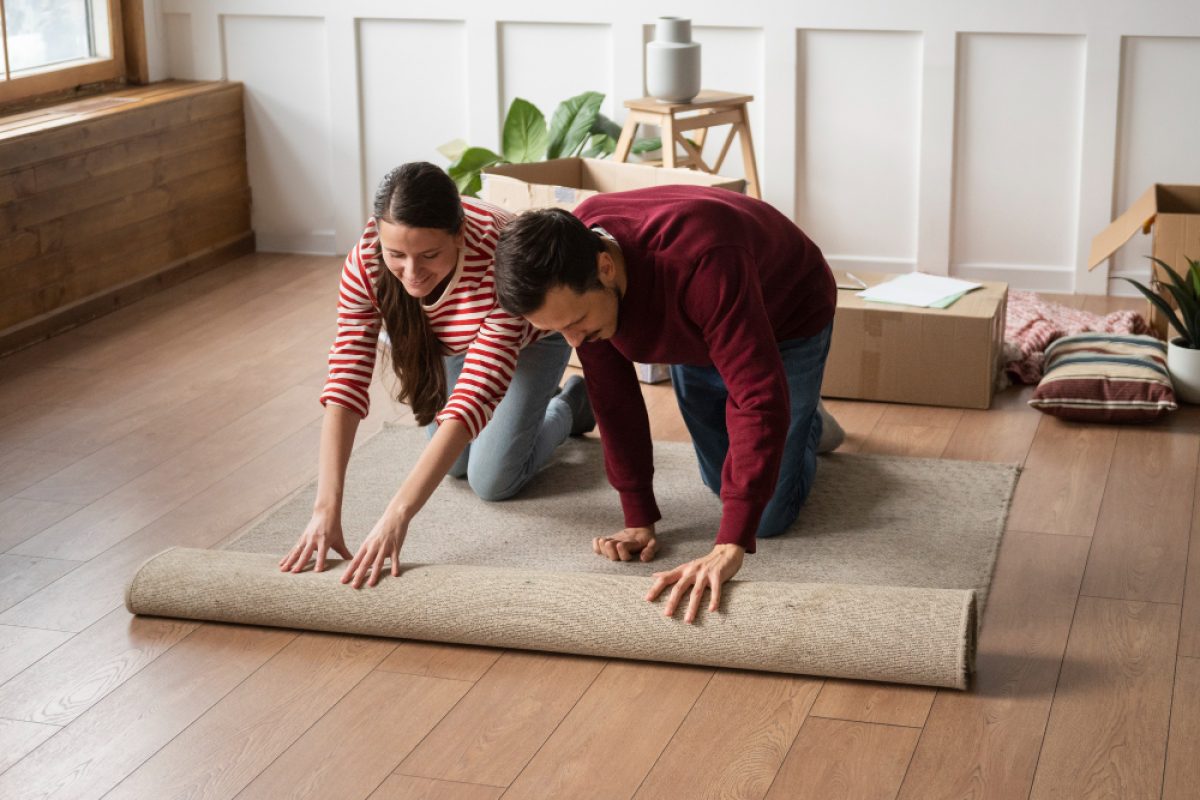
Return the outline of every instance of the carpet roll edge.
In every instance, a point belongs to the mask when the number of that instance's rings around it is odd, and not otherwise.
[[[135,570],[125,588],[124,595],[124,606],[132,614],[137,615],[141,613],[136,609],[135,593],[138,580],[144,573],[145,568],[155,561],[180,549],[191,549],[177,546],[171,546],[144,559]]]
[[[962,646],[959,651],[959,660],[958,669],[959,683],[954,688],[964,691],[970,689],[976,668],[976,657],[978,630],[978,610],[977,593],[973,590],[968,590],[966,594],[962,616],[960,620],[960,629],[962,637]]]

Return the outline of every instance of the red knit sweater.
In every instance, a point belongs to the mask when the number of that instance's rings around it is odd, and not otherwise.
[[[836,283],[819,249],[796,225],[768,204],[727,190],[687,186],[666,186],[593,196],[574,211],[586,225],[602,227],[616,240],[624,257],[627,285],[619,306],[619,323],[615,337],[582,345],[578,351],[602,437],[608,478],[621,497],[626,527],[646,526],[661,518],[652,487],[652,448],[647,414],[632,362],[715,365],[730,390],[725,412],[731,446],[722,472],[722,517],[716,543],[737,543],[753,553],[758,522],[775,489],[789,420],[789,401],[778,342],[817,334],[832,320],[836,302]]]

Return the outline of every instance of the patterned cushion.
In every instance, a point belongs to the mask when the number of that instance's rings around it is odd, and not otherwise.
[[[1046,413],[1070,420],[1105,422],[1133,422],[1150,420],[1177,408],[1173,389],[1166,363],[1166,343],[1149,336],[1102,333],[1086,333],[1059,338],[1045,350],[1045,373],[1028,404]]]

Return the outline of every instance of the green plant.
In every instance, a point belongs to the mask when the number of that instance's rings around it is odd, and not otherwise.
[[[436,149],[452,162],[446,169],[463,195],[475,196],[482,187],[481,174],[483,169],[497,164],[534,162],[549,159],[579,156],[603,159],[614,152],[622,129],[599,111],[605,95],[597,92],[585,92],[560,103],[555,111],[548,128],[543,114],[535,105],[521,98],[515,98],[508,109],[502,131],[501,154],[482,147],[471,147],[463,140],[454,140]],[[643,139],[635,142],[631,150],[636,154],[659,148],[658,140]]]
[[[1181,275],[1161,259],[1149,256],[1155,262],[1163,268],[1170,277],[1170,283],[1160,283],[1169,293],[1179,308],[1173,308],[1164,298],[1142,283],[1131,278],[1121,278],[1134,286],[1157,308],[1162,312],[1181,337],[1180,346],[1190,349],[1200,349],[1200,261],[1188,258],[1187,278]]]

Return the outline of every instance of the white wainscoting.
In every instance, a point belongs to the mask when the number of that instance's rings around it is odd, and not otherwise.
[[[241,80],[247,85],[248,150],[256,227],[262,249],[339,253],[359,235],[377,179],[398,162],[421,159],[445,164],[434,148],[456,137],[497,150],[503,113],[513,97],[527,98],[549,115],[560,100],[588,89],[606,93],[605,113],[623,121],[622,100],[644,95],[643,53],[656,15],[690,14],[702,49],[705,87],[753,94],[752,123],[765,199],[796,219],[837,265],[897,271],[913,269],[1008,281],[1016,287],[1101,294],[1110,288],[1108,265],[1089,273],[1084,269],[1090,239],[1153,182],[1200,183],[1200,8],[1194,0],[1092,0],[1084,4],[1057,0],[850,0],[840,3],[696,0],[683,6],[658,3],[574,4],[536,0],[499,3],[366,0],[292,0],[150,0],[146,5],[154,77]],[[1114,259],[1113,275],[1145,276],[1149,237],[1139,237]],[[732,151],[724,171],[741,174],[741,156]]]

